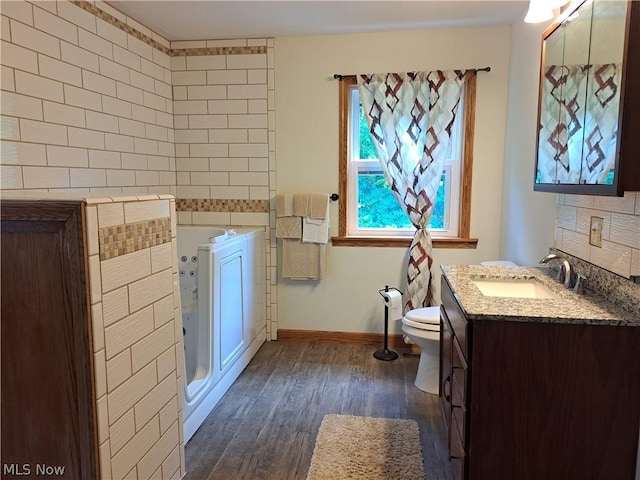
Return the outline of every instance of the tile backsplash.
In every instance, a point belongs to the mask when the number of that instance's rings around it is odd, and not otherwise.
[[[626,192],[624,197],[611,197],[576,195],[558,195],[555,243],[556,248],[624,277],[640,276],[640,192]],[[602,247],[591,245],[589,241],[590,233],[591,217],[603,218]]]

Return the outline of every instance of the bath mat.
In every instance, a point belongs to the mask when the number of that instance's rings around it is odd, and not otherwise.
[[[411,420],[365,417],[331,414],[324,416],[317,436],[310,467],[307,476],[307,480],[342,479],[367,480],[425,480],[418,424]]]

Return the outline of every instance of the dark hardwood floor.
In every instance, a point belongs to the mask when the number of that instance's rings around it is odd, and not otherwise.
[[[448,457],[446,432],[439,408],[437,396],[424,393],[413,385],[418,359],[417,354],[399,351],[400,359],[390,362],[376,360],[372,355],[378,346],[276,342],[266,342],[186,446],[186,480],[244,479],[249,480],[304,480],[310,463],[318,430],[324,415],[332,413],[379,417],[415,419],[419,425],[427,480],[451,480]]]

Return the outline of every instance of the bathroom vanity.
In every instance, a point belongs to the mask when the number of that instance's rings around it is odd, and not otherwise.
[[[440,399],[448,430],[448,443],[454,479],[482,480],[545,479],[635,479],[640,421],[640,319],[638,315],[619,308],[594,294],[577,295],[549,277],[547,268],[466,266],[442,266]],[[500,288],[514,288],[507,296],[500,296]]]

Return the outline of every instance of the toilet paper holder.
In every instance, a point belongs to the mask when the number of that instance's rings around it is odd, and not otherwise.
[[[395,351],[389,350],[388,345],[388,329],[389,311],[389,307],[386,302],[386,298],[383,293],[387,293],[392,290],[398,291],[401,295],[404,293],[395,287],[390,287],[387,285],[384,289],[380,289],[379,293],[385,302],[384,334],[384,345],[383,349],[375,351],[373,355],[376,359],[387,361],[391,361],[397,359],[398,355]]]

